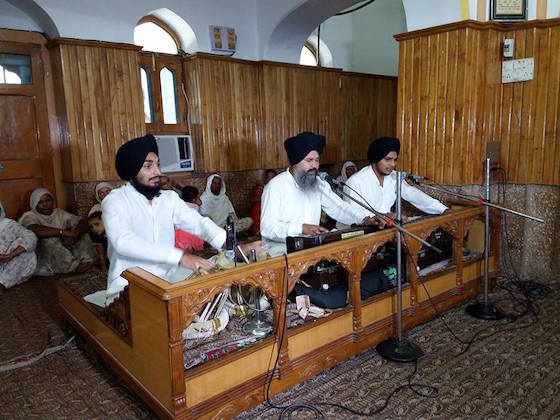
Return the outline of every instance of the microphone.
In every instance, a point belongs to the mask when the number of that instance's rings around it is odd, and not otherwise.
[[[235,228],[235,224],[232,216],[230,214],[227,218],[225,227],[226,233],[226,247],[225,256],[235,262],[235,252],[234,248],[237,242]]]
[[[332,186],[336,188],[340,187],[341,183],[337,180],[333,178],[328,174],[325,172],[318,172],[317,174],[320,179],[327,182]]]

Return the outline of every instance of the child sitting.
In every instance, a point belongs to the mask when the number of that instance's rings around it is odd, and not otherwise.
[[[184,186],[181,191],[181,195],[182,199],[186,202],[189,207],[193,208],[199,212],[202,202],[201,202],[199,190],[193,186]]]
[[[183,230],[177,229],[175,231],[175,247],[191,252],[203,250],[204,245],[204,241],[197,236]],[[198,211],[199,211],[200,200],[198,188],[192,186],[185,186],[182,190],[181,196],[188,206]]]
[[[98,262],[99,266],[102,271],[107,271],[109,263],[107,256],[107,237],[105,233],[104,225],[101,217],[102,213],[98,211],[95,211],[88,216],[88,224],[90,233],[90,237],[98,255]]]

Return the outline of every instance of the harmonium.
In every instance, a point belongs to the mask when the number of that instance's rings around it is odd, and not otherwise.
[[[427,246],[423,245],[417,255],[417,265],[419,269],[423,269],[431,265],[446,259],[452,258],[453,250],[453,236],[440,228],[431,233],[431,235],[425,240],[429,243],[440,249],[443,252],[440,254]]]
[[[342,240],[375,232],[379,230],[376,226],[355,226],[349,229],[337,230],[315,235],[290,236],[286,238],[287,251],[290,253]],[[337,263],[333,261],[321,260],[300,277],[302,281],[314,288],[328,288],[347,280],[346,271]],[[442,255],[424,245],[418,253],[417,264],[418,268],[422,269],[438,262],[452,257],[453,237],[442,229],[437,229],[425,240],[443,251]],[[389,242],[379,248],[372,256],[364,268],[364,272],[382,269],[396,264],[396,243]],[[402,259],[404,268],[402,277],[406,277],[406,257],[403,250]]]
[[[354,226],[350,228],[332,231],[315,235],[288,236],[286,239],[287,252],[290,253],[322,245],[363,235],[378,231],[380,229],[375,226]]]
[[[290,253],[330,243],[368,234],[380,230],[375,226],[354,226],[350,228],[313,235],[288,236],[286,239],[287,252]],[[321,289],[327,289],[336,285],[347,281],[347,273],[336,261],[320,260],[305,273],[301,275],[301,280],[306,284],[314,288]]]

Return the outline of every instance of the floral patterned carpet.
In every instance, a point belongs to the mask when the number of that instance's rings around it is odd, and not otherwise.
[[[551,292],[544,298],[532,299],[531,310],[519,317],[526,307],[523,295],[510,283],[502,279],[499,283],[515,292],[497,286],[490,295],[491,300],[511,316],[501,321],[483,321],[472,318],[460,307],[447,312],[444,316],[421,325],[408,332],[407,336],[422,347],[425,355],[417,364],[397,364],[381,358],[373,348],[273,398],[272,402],[279,407],[294,404],[313,404],[329,419],[351,418],[356,419],[363,417],[330,405],[317,404],[323,402],[344,405],[358,412],[371,413],[382,408],[388,396],[393,393],[386,407],[372,417],[394,419],[425,418],[560,418],[560,282],[550,282]],[[154,418],[153,413],[95,355],[78,337],[69,343],[70,334],[66,329],[56,302],[55,278],[35,278],[0,295],[0,418]],[[237,417],[241,419],[279,418],[282,411],[263,404]],[[17,357],[37,356],[45,349],[60,346],[60,350],[14,369],[4,369]],[[315,418],[311,410],[297,410],[292,413],[292,418]],[[475,340],[465,352],[466,344],[476,334]]]

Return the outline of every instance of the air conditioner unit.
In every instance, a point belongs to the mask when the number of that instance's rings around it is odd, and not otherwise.
[[[161,171],[164,173],[171,172],[190,171],[194,171],[194,158],[192,144],[192,140],[190,135],[155,135],[159,151],[159,155],[161,167]]]

